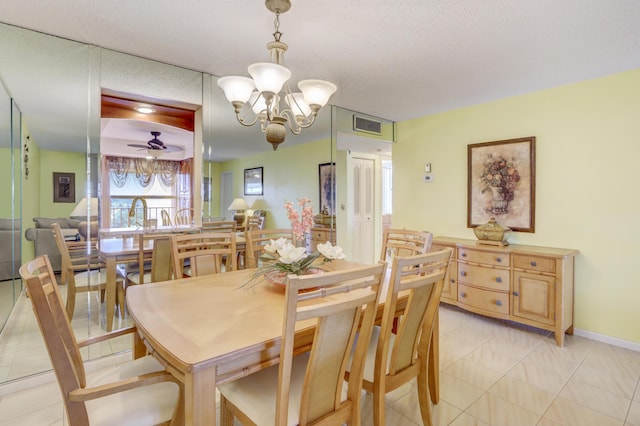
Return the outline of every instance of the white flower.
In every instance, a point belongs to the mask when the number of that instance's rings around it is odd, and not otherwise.
[[[269,253],[274,254],[282,249],[287,243],[287,239],[283,237],[281,237],[274,241],[274,240],[270,239],[270,244],[266,244],[265,246],[265,250]]]
[[[290,243],[286,243],[282,248],[277,251],[280,256],[278,260],[285,264],[291,264],[300,260],[301,260],[307,256],[306,249],[305,247],[296,247]]]
[[[322,255],[328,259],[343,259],[347,256],[343,252],[342,248],[338,246],[333,246],[329,241],[325,243],[316,245],[318,250]]]

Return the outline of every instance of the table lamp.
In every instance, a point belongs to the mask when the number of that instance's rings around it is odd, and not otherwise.
[[[229,212],[235,210],[234,219],[237,223],[238,228],[244,226],[245,216],[244,211],[249,208],[248,203],[242,198],[235,198],[231,204],[228,208]]]
[[[72,218],[78,218],[81,220],[86,220],[88,211],[90,215],[91,220],[96,220],[99,215],[98,198],[96,197],[91,197],[89,200],[87,197],[83,197],[70,214],[69,216]]]

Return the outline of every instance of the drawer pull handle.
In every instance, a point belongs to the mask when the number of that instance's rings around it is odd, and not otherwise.
[[[535,267],[537,266],[537,262],[535,261],[531,261],[530,264],[531,266]]]
[[[451,278],[450,281],[451,283],[455,283],[455,279]]]
[[[464,298],[467,296],[465,292],[461,292],[460,295],[463,299]]]
[[[519,292],[517,291],[515,291],[514,290],[513,295],[517,297],[518,295],[519,297]]]
[[[501,277],[496,277],[496,282],[501,283],[502,281]]]
[[[501,257],[497,257],[496,260],[499,264],[502,260]]]
[[[502,306],[502,301],[500,300],[496,300],[496,306]]]
[[[466,271],[462,271],[461,270],[460,275],[464,277],[465,275],[466,277],[467,273]]]
[[[461,255],[461,257],[465,257],[468,255],[464,252],[462,252]]]

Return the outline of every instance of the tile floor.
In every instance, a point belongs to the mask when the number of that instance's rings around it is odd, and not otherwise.
[[[475,425],[605,426],[610,425],[640,426],[640,353],[575,336],[567,336],[565,348],[556,347],[552,334],[464,312],[443,305],[440,310],[440,369],[441,401],[433,407],[433,424],[458,426]],[[0,393],[0,425],[65,425],[64,414],[56,381],[28,389],[10,393]],[[409,384],[387,395],[386,423],[391,426],[408,426],[421,425],[415,384]],[[365,396],[363,408],[363,425],[372,426],[371,397]]]

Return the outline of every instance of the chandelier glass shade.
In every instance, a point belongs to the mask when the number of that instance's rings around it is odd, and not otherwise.
[[[290,0],[265,0],[266,8],[276,14],[275,23],[274,41],[267,44],[267,48],[270,52],[271,62],[258,62],[248,66],[248,72],[251,78],[243,76],[226,76],[218,79],[218,84],[224,92],[226,98],[233,105],[238,123],[247,126],[251,126],[259,122],[268,142],[272,144],[274,150],[285,140],[286,134],[285,124],[293,134],[300,134],[303,129],[311,126],[315,121],[319,110],[328,103],[329,99],[337,89],[336,85],[328,81],[313,79],[299,81],[298,86],[300,92],[292,92],[287,82],[291,77],[291,72],[282,64],[287,45],[280,41],[279,16],[290,8]]]

